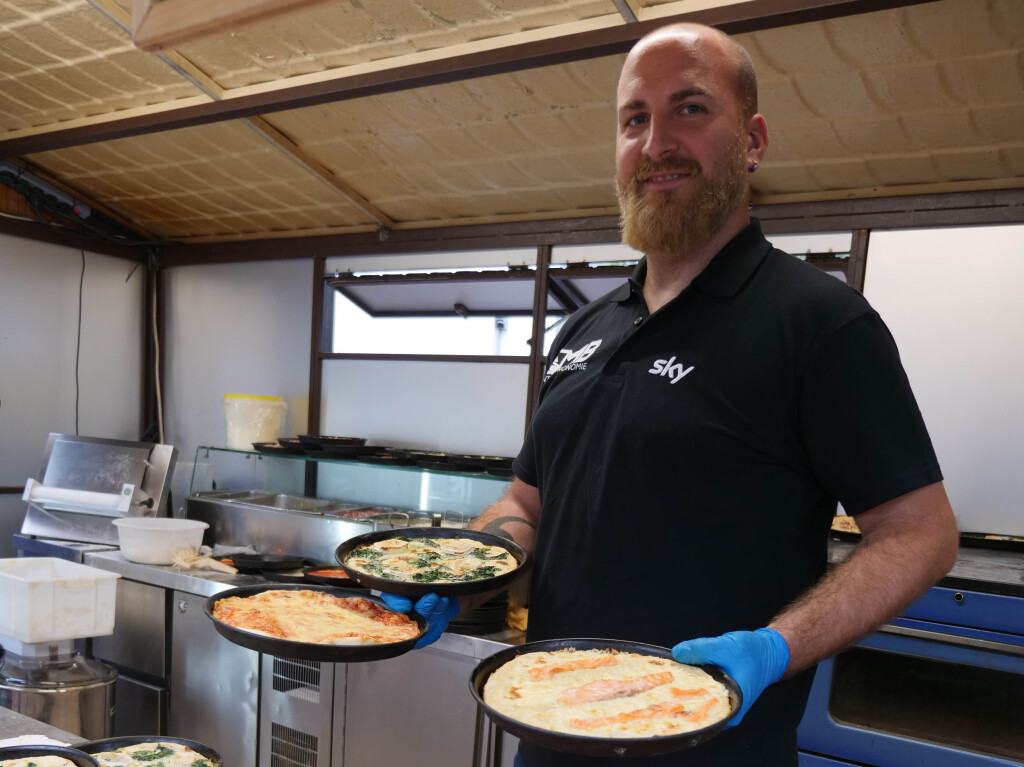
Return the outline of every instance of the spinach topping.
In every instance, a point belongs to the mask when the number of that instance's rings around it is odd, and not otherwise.
[[[437,552],[422,552],[418,558],[409,562],[413,567],[420,568],[424,568],[429,567],[431,562],[441,558],[441,554]]]
[[[142,750],[136,751],[131,754],[132,758],[139,761],[154,761],[173,754],[174,750],[162,744],[158,744],[157,748],[152,750]]]
[[[508,555],[507,551],[490,557],[486,548],[475,548],[470,551],[471,556],[484,560],[494,560],[505,559]]]
[[[378,559],[384,556],[384,552],[383,551],[367,546],[360,546],[348,556],[358,555],[370,559]]]
[[[477,568],[468,574],[468,580],[476,580],[493,577],[497,574],[497,568],[493,566],[482,566]]]
[[[413,575],[411,580],[418,582],[429,583],[441,580],[450,580],[452,577],[452,572],[440,567],[432,570],[427,570]]]

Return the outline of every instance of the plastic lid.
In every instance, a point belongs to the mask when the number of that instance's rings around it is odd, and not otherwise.
[[[79,654],[67,655],[54,659],[26,658],[7,652],[0,663],[0,684],[12,687],[52,689],[79,687],[108,682],[118,676],[115,669],[96,660],[85,658]]]
[[[236,398],[241,399],[247,399],[264,400],[284,402],[283,398],[279,396],[252,395],[232,393],[224,394],[224,399],[232,399]]]

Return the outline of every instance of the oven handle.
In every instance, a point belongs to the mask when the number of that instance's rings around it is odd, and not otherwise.
[[[959,647],[987,651],[1020,657],[1024,657],[1024,646],[1017,646],[1012,644],[977,638],[960,636],[942,632],[886,624],[878,629],[878,633],[893,635],[939,643]]]

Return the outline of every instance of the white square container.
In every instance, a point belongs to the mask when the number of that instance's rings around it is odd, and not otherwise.
[[[0,634],[28,643],[54,642],[69,639],[109,635],[113,633],[117,574],[57,558],[39,557],[0,559]]]

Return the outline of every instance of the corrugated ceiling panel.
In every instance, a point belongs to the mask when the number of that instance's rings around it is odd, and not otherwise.
[[[89,189],[100,199],[147,230],[164,237],[244,235],[249,233],[302,232],[363,225],[373,229],[372,223],[316,178],[297,169],[294,163],[241,122],[212,125],[33,155],[34,162],[54,170],[56,177],[73,187]]]
[[[387,0],[383,2],[341,2],[284,17],[182,47],[180,51],[225,88],[234,88],[431,50],[618,13],[610,0],[519,0],[497,3],[486,0]]]
[[[621,61],[616,57],[392,94],[269,116],[271,123],[397,221],[448,220],[615,206],[612,178],[613,169],[614,113],[608,94],[614,91]],[[548,97],[559,92],[558,102]]]
[[[199,95],[200,91],[158,59],[134,48],[129,35],[84,0],[1,0],[0,5],[0,132],[11,131]]]

